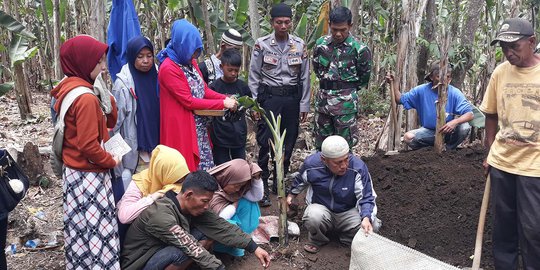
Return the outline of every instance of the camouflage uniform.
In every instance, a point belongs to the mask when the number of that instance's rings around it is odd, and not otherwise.
[[[367,86],[369,81],[371,71],[372,59],[371,52],[367,46],[356,38],[349,34],[345,41],[340,44],[333,44],[331,35],[325,36],[318,39],[314,50],[313,61],[314,70],[320,81],[320,89],[316,96],[315,111],[316,109],[315,122],[316,148],[320,149],[323,140],[330,135],[339,135],[345,138],[348,142],[351,149],[358,141],[358,132],[356,122],[356,114],[358,111],[358,88]]]

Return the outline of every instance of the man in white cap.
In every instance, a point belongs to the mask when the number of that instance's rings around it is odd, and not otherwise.
[[[203,76],[204,81],[209,85],[217,79],[223,76],[223,72],[220,66],[221,62],[220,60],[222,55],[225,50],[233,48],[242,51],[243,41],[241,34],[237,31],[233,29],[229,29],[222,34],[219,51],[214,56],[214,54],[204,60],[203,62],[199,63],[199,68]]]
[[[496,67],[492,74],[481,105],[479,109],[485,113],[485,145],[489,151],[484,166],[491,179],[492,209],[492,241],[494,264],[495,269],[540,269],[540,215],[538,211],[540,205],[540,55],[534,53],[537,40],[533,26],[528,20],[521,18],[512,18],[504,21],[491,45],[499,44],[507,60]],[[522,263],[518,263],[521,257]]]
[[[308,242],[304,246],[304,250],[311,253],[317,253],[321,246],[329,242],[328,232],[337,231],[341,244],[350,245],[354,236],[361,227],[366,234],[378,230],[381,222],[376,218],[377,208],[375,201],[376,197],[371,178],[366,165],[361,159],[349,153],[349,144],[342,136],[334,135],[326,138],[322,143],[321,152],[317,152],[307,157],[298,174],[296,175],[287,199],[289,205],[295,204],[296,196],[307,188],[306,202],[307,206],[302,219],[308,232]]]

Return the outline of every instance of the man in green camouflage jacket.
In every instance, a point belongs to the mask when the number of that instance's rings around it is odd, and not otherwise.
[[[314,70],[320,81],[320,88],[317,94],[315,106],[315,124],[316,146],[319,151],[322,143],[326,137],[333,135],[339,135],[346,139],[351,149],[358,141],[358,130],[356,122],[356,115],[358,111],[358,89],[367,86],[370,78],[372,59],[371,52],[367,46],[349,32],[352,26],[352,13],[347,7],[339,7],[332,10],[330,14],[330,27],[331,35],[324,36],[318,39],[314,50],[313,61]]]

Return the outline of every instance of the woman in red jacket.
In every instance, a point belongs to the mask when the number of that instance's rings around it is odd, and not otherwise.
[[[208,88],[203,79],[195,59],[202,53],[202,40],[197,28],[184,19],[174,22],[172,29],[171,40],[167,46],[158,56],[158,60],[162,63],[159,68],[158,79],[160,90],[160,143],[176,149],[185,157],[188,167],[192,171],[199,169],[206,170],[214,166],[207,128],[210,118],[193,114],[193,110],[208,109],[216,110],[229,109],[236,109],[236,101]]]
[[[107,127],[112,128],[116,124],[117,112],[116,105],[99,74],[106,70],[106,54],[108,46],[90,36],[80,35],[65,42],[60,49],[60,58],[62,69],[67,78],[63,79],[58,86],[51,91],[51,95],[57,99],[54,109],[58,113],[67,94],[77,88],[83,87],[91,91],[77,97],[66,112],[64,119],[65,126],[62,153],[64,165],[62,177],[64,198],[63,198],[66,269],[120,269],[119,258],[120,247],[116,214],[111,181],[110,169],[118,165],[120,159],[103,150],[102,144],[109,139]]]

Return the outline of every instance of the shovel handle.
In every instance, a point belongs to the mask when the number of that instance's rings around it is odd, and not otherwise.
[[[488,174],[487,178],[481,206],[480,214],[476,237],[475,248],[472,267],[472,270],[479,270],[480,266],[481,256],[482,250],[482,246],[485,221],[487,210],[489,204],[490,190],[491,183],[490,182],[490,177]]]

